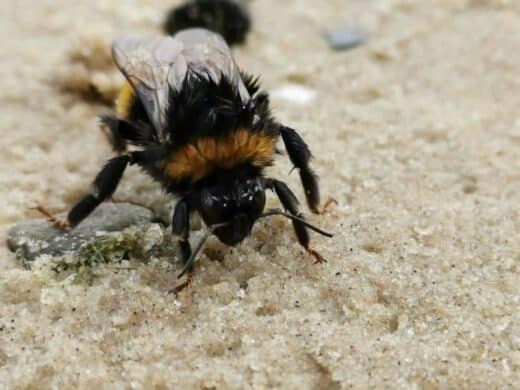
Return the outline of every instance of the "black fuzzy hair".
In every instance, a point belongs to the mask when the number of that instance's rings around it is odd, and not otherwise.
[[[222,35],[229,45],[239,44],[244,42],[251,25],[251,20],[245,8],[241,5],[232,0],[192,0],[178,7],[173,8],[168,14],[163,26],[166,33],[172,35],[183,29],[198,27],[207,29]]]
[[[172,143],[176,145],[182,145],[192,139],[203,136],[219,136],[228,134],[241,128],[246,128],[250,131],[255,132],[263,131],[268,134],[272,134],[278,131],[270,112],[268,95],[259,91],[258,79],[248,75],[243,75],[243,79],[251,98],[248,103],[244,104],[238,92],[224,76],[220,76],[220,82],[216,83],[210,77],[202,76],[194,72],[189,72],[184,81],[180,90],[170,89],[169,94],[169,106],[166,116],[168,120],[167,132]]]

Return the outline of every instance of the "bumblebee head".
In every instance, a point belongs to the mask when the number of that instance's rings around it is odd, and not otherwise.
[[[246,179],[237,179],[232,181],[219,183],[206,187],[202,188],[199,194],[198,210],[202,218],[207,225],[211,226],[223,224],[223,226],[214,229],[214,234],[218,237],[220,241],[227,245],[235,245],[242,241],[250,232],[255,222],[260,216],[264,209],[266,199],[264,186],[260,177],[251,177]]]

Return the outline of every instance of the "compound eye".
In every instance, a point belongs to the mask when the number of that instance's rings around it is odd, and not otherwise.
[[[217,194],[213,193],[210,191],[204,191],[201,196],[200,211],[204,220],[209,223],[214,223],[219,221],[223,212],[223,201],[221,197]]]
[[[207,208],[212,210],[216,208],[215,207],[221,206],[221,201],[219,197],[215,195],[211,195],[211,196],[209,199],[209,200],[206,205]]]

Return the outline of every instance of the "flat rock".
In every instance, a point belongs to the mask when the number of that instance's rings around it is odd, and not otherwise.
[[[45,219],[38,219],[23,221],[10,227],[7,236],[7,243],[10,250],[17,253],[18,257],[30,261],[43,254],[58,255],[81,248],[85,244],[105,233],[120,231],[131,226],[151,222],[153,215],[151,211],[143,207],[126,203],[102,203],[86,220],[71,230],[61,230]]]
[[[334,50],[346,50],[351,49],[363,43],[367,38],[368,34],[365,30],[358,28],[332,28],[325,31],[325,38],[329,44],[330,48]]]

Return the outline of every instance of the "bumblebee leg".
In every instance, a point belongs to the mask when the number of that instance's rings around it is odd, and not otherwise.
[[[175,208],[172,220],[172,232],[175,237],[177,237],[182,259],[183,265],[187,262],[190,257],[192,252],[190,243],[189,242],[189,218],[190,212],[188,203],[186,199],[182,199],[177,204]],[[170,293],[177,294],[191,284],[192,280],[192,269],[190,268],[185,282],[168,291]]]
[[[338,205],[338,201],[335,199],[331,197],[329,197],[325,202],[321,209],[322,209],[323,212],[329,211],[327,210],[333,205]]]
[[[62,219],[54,215],[43,206],[39,205],[36,206],[31,208],[37,211],[41,214],[46,217],[48,221],[58,228],[61,229],[66,229],[71,226],[70,225],[67,219]]]
[[[321,213],[320,205],[320,195],[317,176],[308,164],[312,156],[312,155],[307,145],[295,130],[288,127],[282,126],[280,130],[282,138],[291,161],[299,171],[300,176],[308,204],[312,212],[317,213]]]
[[[186,281],[168,291],[168,294],[172,294],[177,295],[186,288],[190,286],[193,280],[193,275],[192,271],[188,271],[186,279]]]
[[[294,194],[286,184],[277,180],[271,179],[267,181],[267,187],[274,190],[283,206],[288,212],[300,218],[304,219],[303,214],[299,212],[298,207],[299,203],[298,200]],[[319,252],[310,247],[310,238],[308,230],[304,224],[294,219],[292,222],[298,241],[305,249],[309,253],[315,258],[315,264],[327,262]]]
[[[140,122],[138,123],[122,119],[109,115],[100,116],[100,128],[106,135],[114,151],[118,153],[122,153],[126,151],[128,142],[134,144],[143,146],[155,143],[153,132],[148,126]]]
[[[121,135],[119,131],[119,121],[115,116],[105,115],[100,117],[100,121],[99,125],[101,130],[106,136],[113,149],[117,153],[121,153],[125,152],[127,148],[127,144]]]
[[[111,196],[116,189],[123,174],[130,160],[130,156],[124,155],[109,160],[98,174],[92,184],[92,188],[91,192],[78,201],[68,214],[67,219],[69,226],[75,226],[87,217],[98,205]]]
[[[183,264],[188,260],[191,255],[191,247],[188,240],[189,236],[189,220],[190,212],[188,202],[186,199],[181,199],[177,204],[175,208],[172,220],[172,234],[178,238],[180,247]]]

